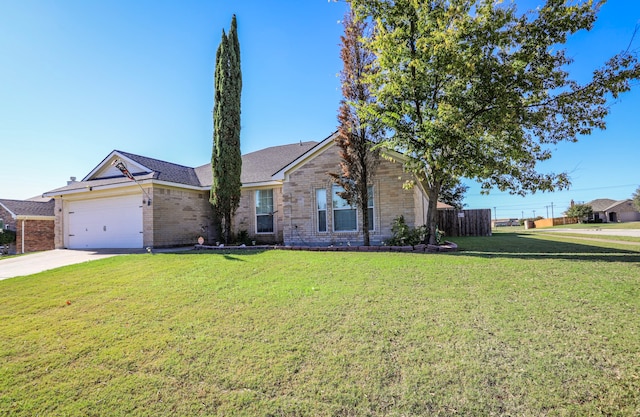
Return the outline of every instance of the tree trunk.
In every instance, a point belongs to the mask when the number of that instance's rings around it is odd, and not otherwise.
[[[371,220],[368,215],[368,198],[364,199],[361,195],[360,207],[361,205],[360,210],[362,214],[363,240],[363,246],[370,246],[369,223]],[[367,194],[369,193],[364,193]]]
[[[429,200],[428,205],[427,221],[428,231],[428,244],[434,245],[437,244],[436,236],[437,218],[437,201],[440,187],[438,182],[433,181],[435,182],[430,186],[425,187],[427,192],[427,196]]]
[[[224,240],[225,244],[229,244],[231,239],[231,214],[230,212],[226,212],[224,216]]]

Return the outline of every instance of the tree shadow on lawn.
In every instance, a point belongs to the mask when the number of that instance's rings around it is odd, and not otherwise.
[[[461,237],[452,239],[458,246],[458,255],[492,258],[498,257],[524,259],[538,259],[543,258],[572,260],[570,261],[621,262],[636,263],[635,267],[640,267],[640,251],[634,250],[619,249],[598,245],[602,243],[591,241],[585,244],[541,238],[528,234],[508,233],[510,234],[496,234],[490,237]]]

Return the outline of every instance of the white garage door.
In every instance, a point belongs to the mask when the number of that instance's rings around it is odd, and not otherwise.
[[[118,248],[143,248],[142,196],[127,196],[106,198],[84,201],[68,202],[68,247],[72,249]]]

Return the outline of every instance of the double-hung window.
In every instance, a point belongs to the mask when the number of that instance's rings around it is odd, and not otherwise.
[[[273,196],[273,192],[272,188],[267,190],[256,190],[256,233],[273,233],[274,231],[273,217],[274,211]]]
[[[318,232],[327,232],[327,194],[326,189],[316,189],[316,196],[317,216],[317,220]]]
[[[357,212],[355,207],[351,206],[348,201],[338,194],[344,191],[343,187],[336,185],[332,185],[333,227],[334,231],[357,231]]]

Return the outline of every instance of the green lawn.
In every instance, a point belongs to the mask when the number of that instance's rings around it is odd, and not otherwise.
[[[640,222],[626,222],[622,223],[596,223],[576,224],[561,226],[555,226],[558,227],[579,229],[640,229]]]
[[[242,254],[193,253],[121,256],[0,282],[0,416],[187,416],[206,415],[293,416],[479,416],[504,415],[531,416],[640,415],[640,246],[554,239],[552,235],[501,233],[489,238],[455,238],[462,251],[455,254],[425,254],[268,251]]]

